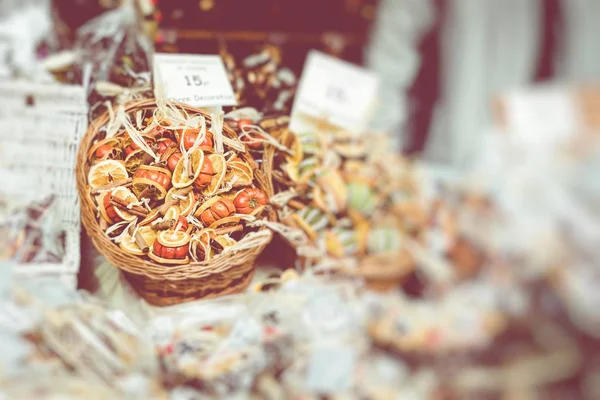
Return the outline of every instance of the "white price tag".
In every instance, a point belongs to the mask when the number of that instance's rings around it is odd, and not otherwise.
[[[504,98],[506,131],[518,140],[530,145],[552,144],[570,137],[583,127],[583,119],[572,91],[560,86],[541,86],[532,89],[518,90],[507,93]]]
[[[157,78],[162,83],[164,94],[169,100],[188,104],[197,107],[220,106],[233,106],[238,104],[222,60],[218,55],[167,54],[159,53],[154,55],[154,64],[155,88]]]
[[[313,50],[309,53],[299,85],[292,112],[290,127],[291,131],[300,132],[312,129],[321,121],[337,126],[342,129],[355,133],[360,133],[366,129],[370,121],[376,103],[379,86],[379,80],[372,72]]]

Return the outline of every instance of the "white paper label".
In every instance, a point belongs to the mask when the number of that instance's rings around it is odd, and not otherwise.
[[[188,104],[196,107],[219,106],[230,106],[237,105],[237,101],[222,60],[218,55],[167,54],[159,53],[154,55],[155,81],[159,78],[163,86],[164,94],[169,100]]]
[[[366,129],[370,121],[376,102],[380,80],[373,73],[354,65],[313,50],[309,53],[299,85],[291,116],[290,129],[296,132],[303,132],[312,128],[322,120],[353,133],[360,133]]]
[[[547,86],[523,91],[515,91],[508,94],[505,99],[507,131],[517,139],[529,145],[551,144],[558,140],[566,139],[577,132],[582,126],[582,120],[572,92],[564,88]]]

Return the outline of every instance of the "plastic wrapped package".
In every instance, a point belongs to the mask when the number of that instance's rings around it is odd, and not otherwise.
[[[42,69],[53,76],[54,80],[65,83],[83,84],[88,90],[88,97],[92,119],[104,112],[105,101],[121,103],[134,99],[152,97],[150,67],[152,46],[142,32],[137,20],[137,14],[132,1],[124,1],[119,7],[104,13],[87,22],[77,29],[74,42],[70,48],[45,56],[41,62]]]
[[[38,332],[37,343],[48,349],[66,365],[79,376],[107,388],[112,388],[131,395],[135,398],[148,398],[143,393],[160,394],[162,390],[155,384],[156,362],[153,349],[131,321],[122,312],[109,310],[87,298],[83,298],[75,291],[51,279],[45,280],[39,279],[15,287],[15,301],[23,314],[29,316],[33,322],[33,332]],[[42,371],[43,361],[34,359],[29,366],[30,370]],[[52,366],[46,361],[46,371]]]
[[[206,395],[217,396],[229,396],[239,392],[248,392],[255,377],[265,366],[265,355],[261,344],[262,336],[262,326],[254,319],[245,315],[246,309],[243,302],[235,301],[236,296],[226,299],[187,304],[171,310],[168,315],[158,315],[149,320],[147,329],[158,352],[167,386],[189,386]]]

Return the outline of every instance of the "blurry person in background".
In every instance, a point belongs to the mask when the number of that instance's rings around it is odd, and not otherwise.
[[[539,81],[588,82],[600,79],[600,53],[595,49],[597,34],[600,30],[600,2],[596,0],[436,0],[381,0],[366,59],[368,66],[377,71],[383,80],[381,112],[378,116],[378,128],[396,131],[400,147],[409,152],[424,152],[428,160],[459,168],[467,167],[477,153],[482,138],[491,123],[492,101],[495,95],[508,89],[525,86]]]

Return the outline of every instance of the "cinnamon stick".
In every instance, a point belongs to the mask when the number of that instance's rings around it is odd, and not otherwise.
[[[175,220],[171,219],[172,220],[167,220],[153,224],[151,227],[154,230],[167,230],[173,228],[175,224]]]
[[[136,244],[140,249],[141,251],[145,253],[149,251],[149,246],[142,236],[139,231],[135,232],[134,239],[136,243]],[[132,235],[135,230],[134,225],[129,228],[128,234]]]
[[[123,205],[118,203],[111,200],[110,203],[112,205],[116,207],[118,207],[124,210],[133,215],[140,217],[145,217],[147,214],[147,212],[145,213],[140,212],[139,210],[131,209],[128,208],[123,206]]]
[[[142,165],[149,165],[154,160],[152,156],[150,154],[144,153],[144,155],[142,159]]]
[[[194,177],[194,174],[192,166],[192,161],[191,157],[188,157],[186,169],[186,172],[190,180],[191,179]]]
[[[129,202],[126,200],[120,199],[114,196],[111,196],[110,200],[111,204],[112,204],[129,212],[135,215],[147,216],[149,212],[146,208],[139,206],[136,205],[129,208]]]
[[[173,199],[171,198],[161,205],[158,210],[161,215],[165,215],[168,209],[172,206],[178,203],[180,201],[177,199]]]
[[[144,239],[140,232],[139,231],[135,234],[134,238],[136,243],[142,252],[147,253],[149,250],[149,246]]]
[[[114,181],[108,184],[100,186],[95,189],[91,192],[93,196],[99,194],[103,191],[111,189],[119,186],[128,187],[132,185],[132,178],[129,178],[124,180],[118,181]]]
[[[146,186],[142,191],[139,196],[139,199],[141,199],[145,197],[147,198],[150,194],[153,189],[153,187],[151,186]]]

